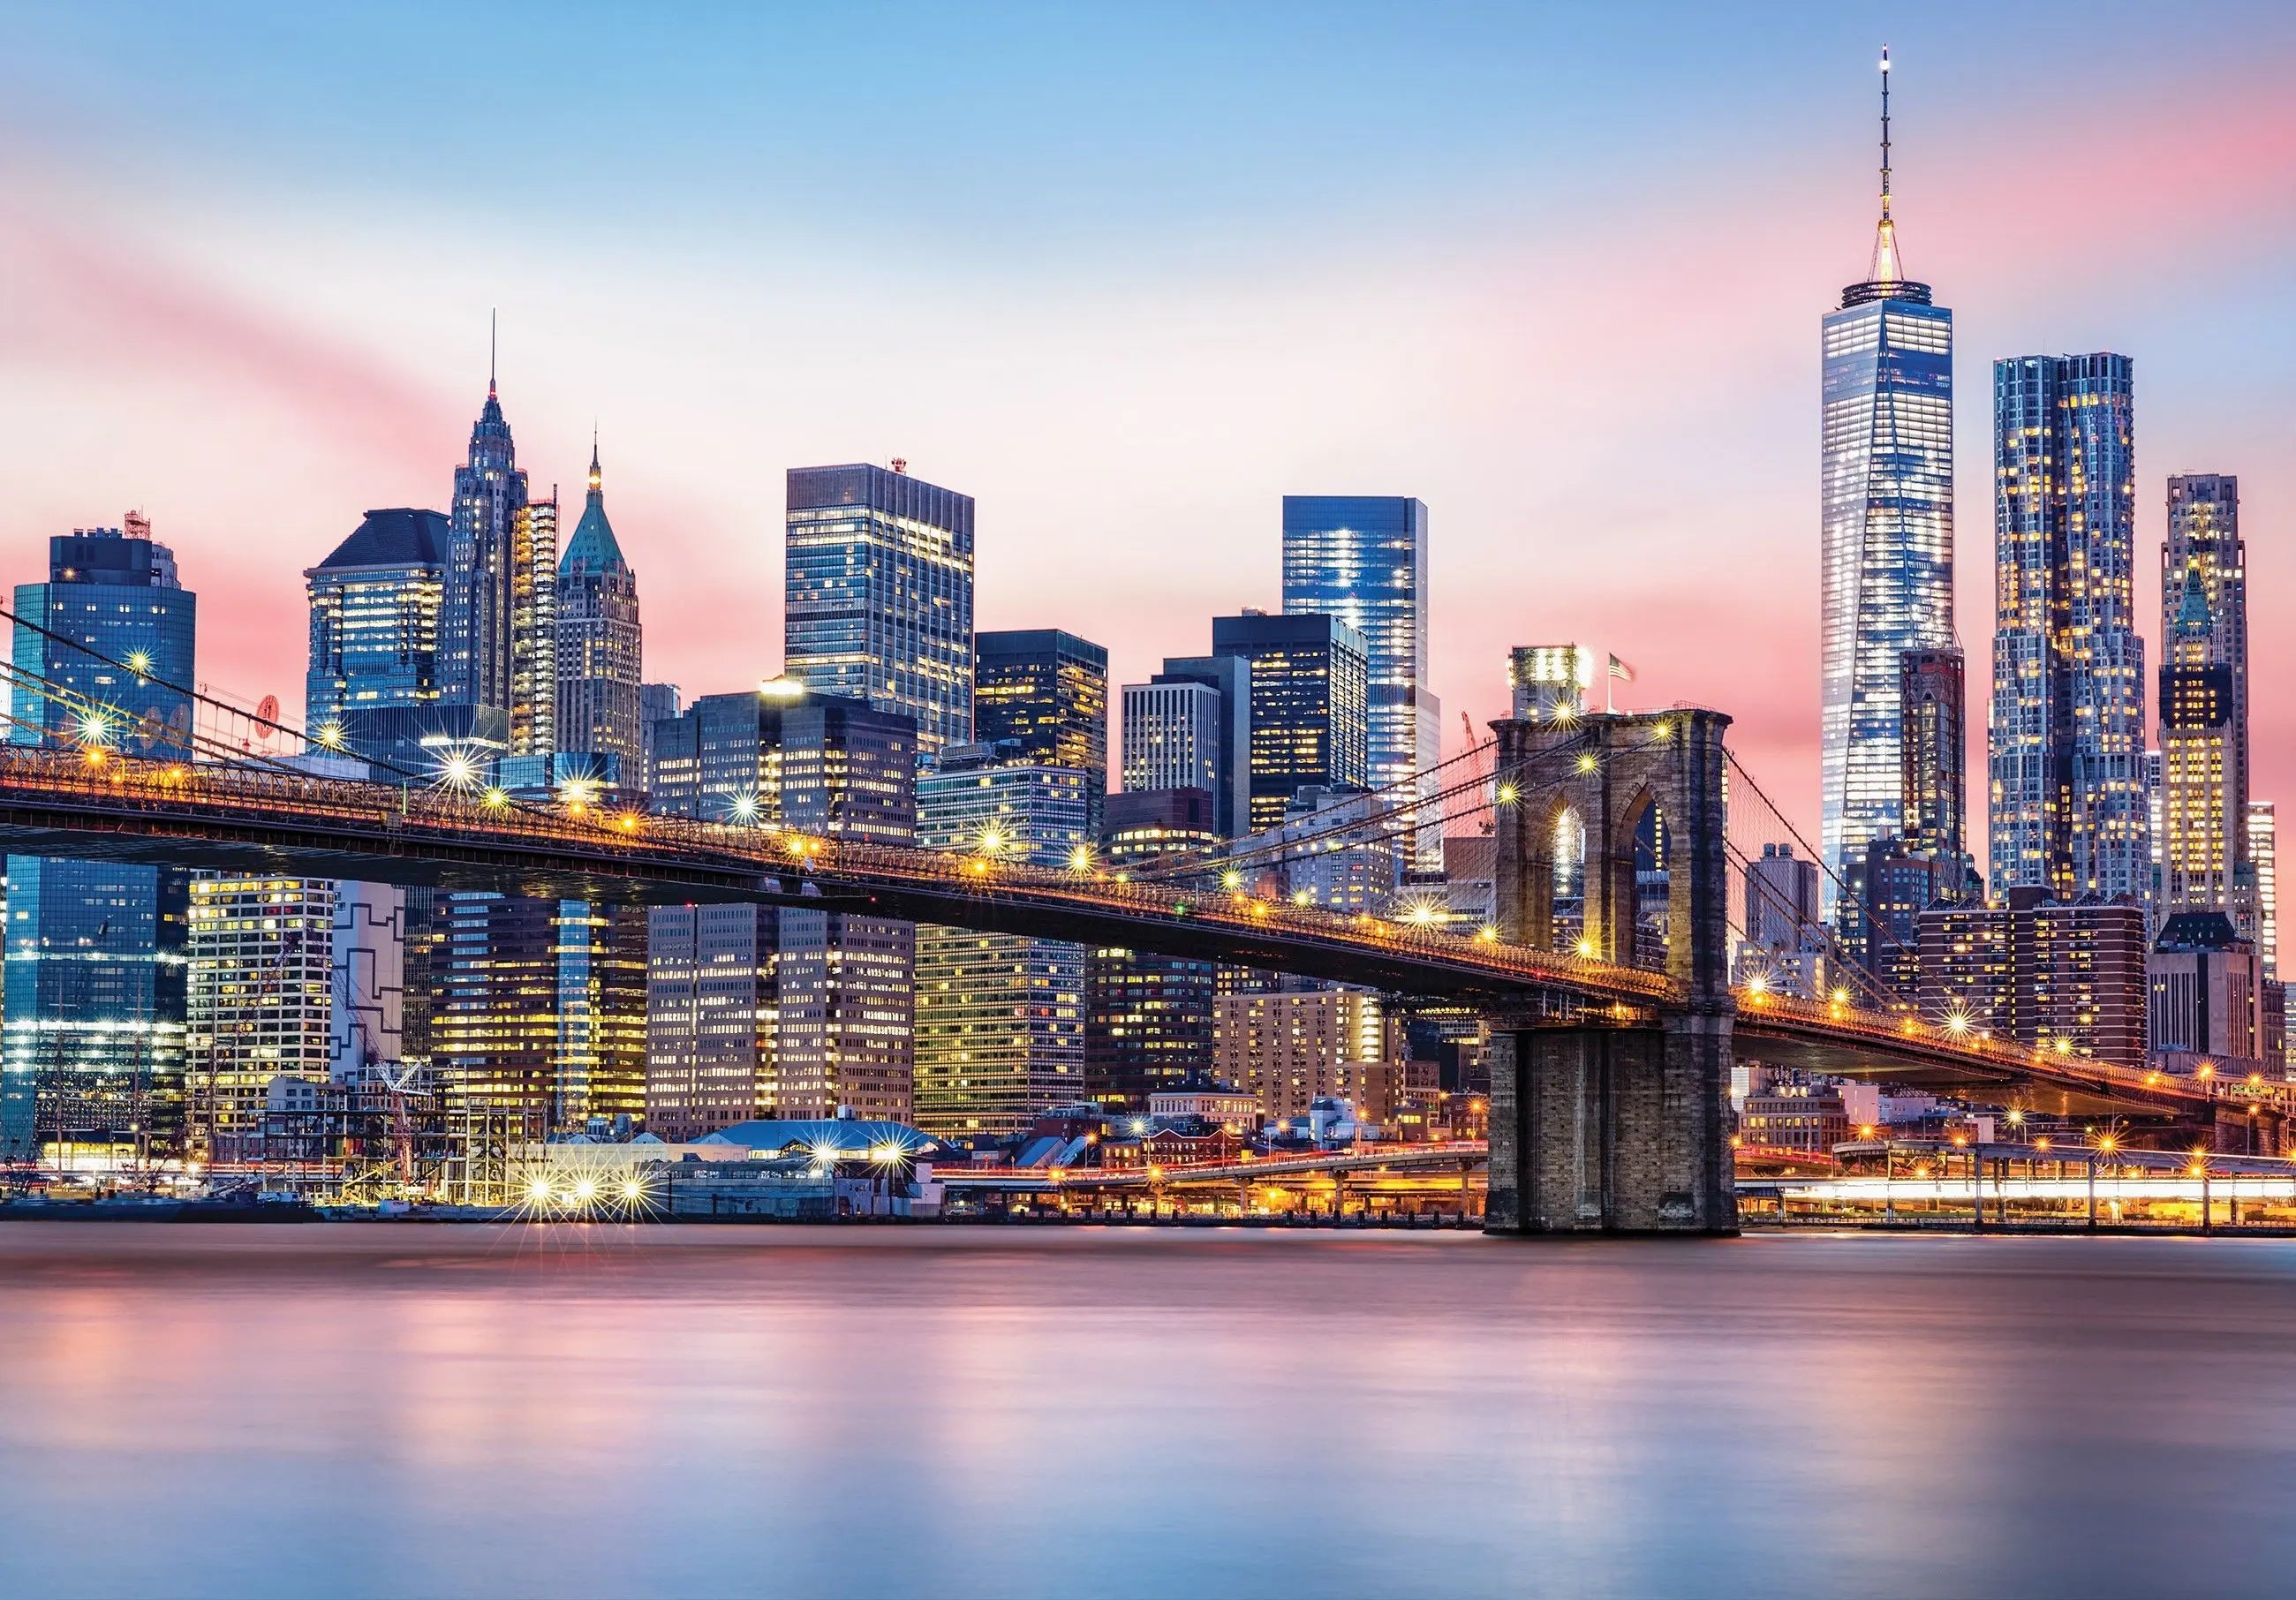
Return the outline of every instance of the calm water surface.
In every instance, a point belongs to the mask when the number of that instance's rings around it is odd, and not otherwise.
[[[1317,1234],[982,1229],[227,1227],[0,1224],[0,1595],[340,1596],[1762,1595],[2267,1595],[2296,1590],[2296,1242],[1833,1237],[1616,1244]]]

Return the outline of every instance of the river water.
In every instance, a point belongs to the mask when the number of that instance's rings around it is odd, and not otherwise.
[[[218,1227],[0,1224],[0,1596],[1397,1596],[2284,1595],[2296,1590],[2296,1242],[1814,1235],[1613,1243],[1298,1232],[980,1228]]]

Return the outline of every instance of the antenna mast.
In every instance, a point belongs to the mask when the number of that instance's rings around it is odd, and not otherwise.
[[[1890,89],[1890,65],[1889,49],[1886,43],[1882,48],[1880,67],[1882,80],[1881,198],[1882,217],[1885,221],[1890,217],[1891,185]]]

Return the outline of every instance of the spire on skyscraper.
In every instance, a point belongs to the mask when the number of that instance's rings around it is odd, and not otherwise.
[[[1869,282],[1883,283],[1897,283],[1902,279],[1902,263],[1896,240],[1891,209],[1890,82],[1890,62],[1887,44],[1883,45],[1880,63],[1882,91],[1881,140],[1881,211],[1869,272]]]
[[[602,571],[611,569],[627,570],[627,565],[603,507],[603,481],[596,432],[594,428],[594,450],[588,475],[586,509],[560,561],[562,579],[581,570]]]
[[[498,310],[490,307],[489,320],[489,381],[488,394],[490,399],[496,397],[496,365]],[[1885,181],[1885,213],[1886,209],[1886,185]]]

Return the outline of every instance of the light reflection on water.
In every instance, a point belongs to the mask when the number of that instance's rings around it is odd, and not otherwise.
[[[2269,1594],[2296,1582],[2296,1242],[1847,1237],[1607,1244],[1365,1235],[935,1228],[261,1227],[0,1224],[0,1594],[234,1595],[1447,1595]]]

